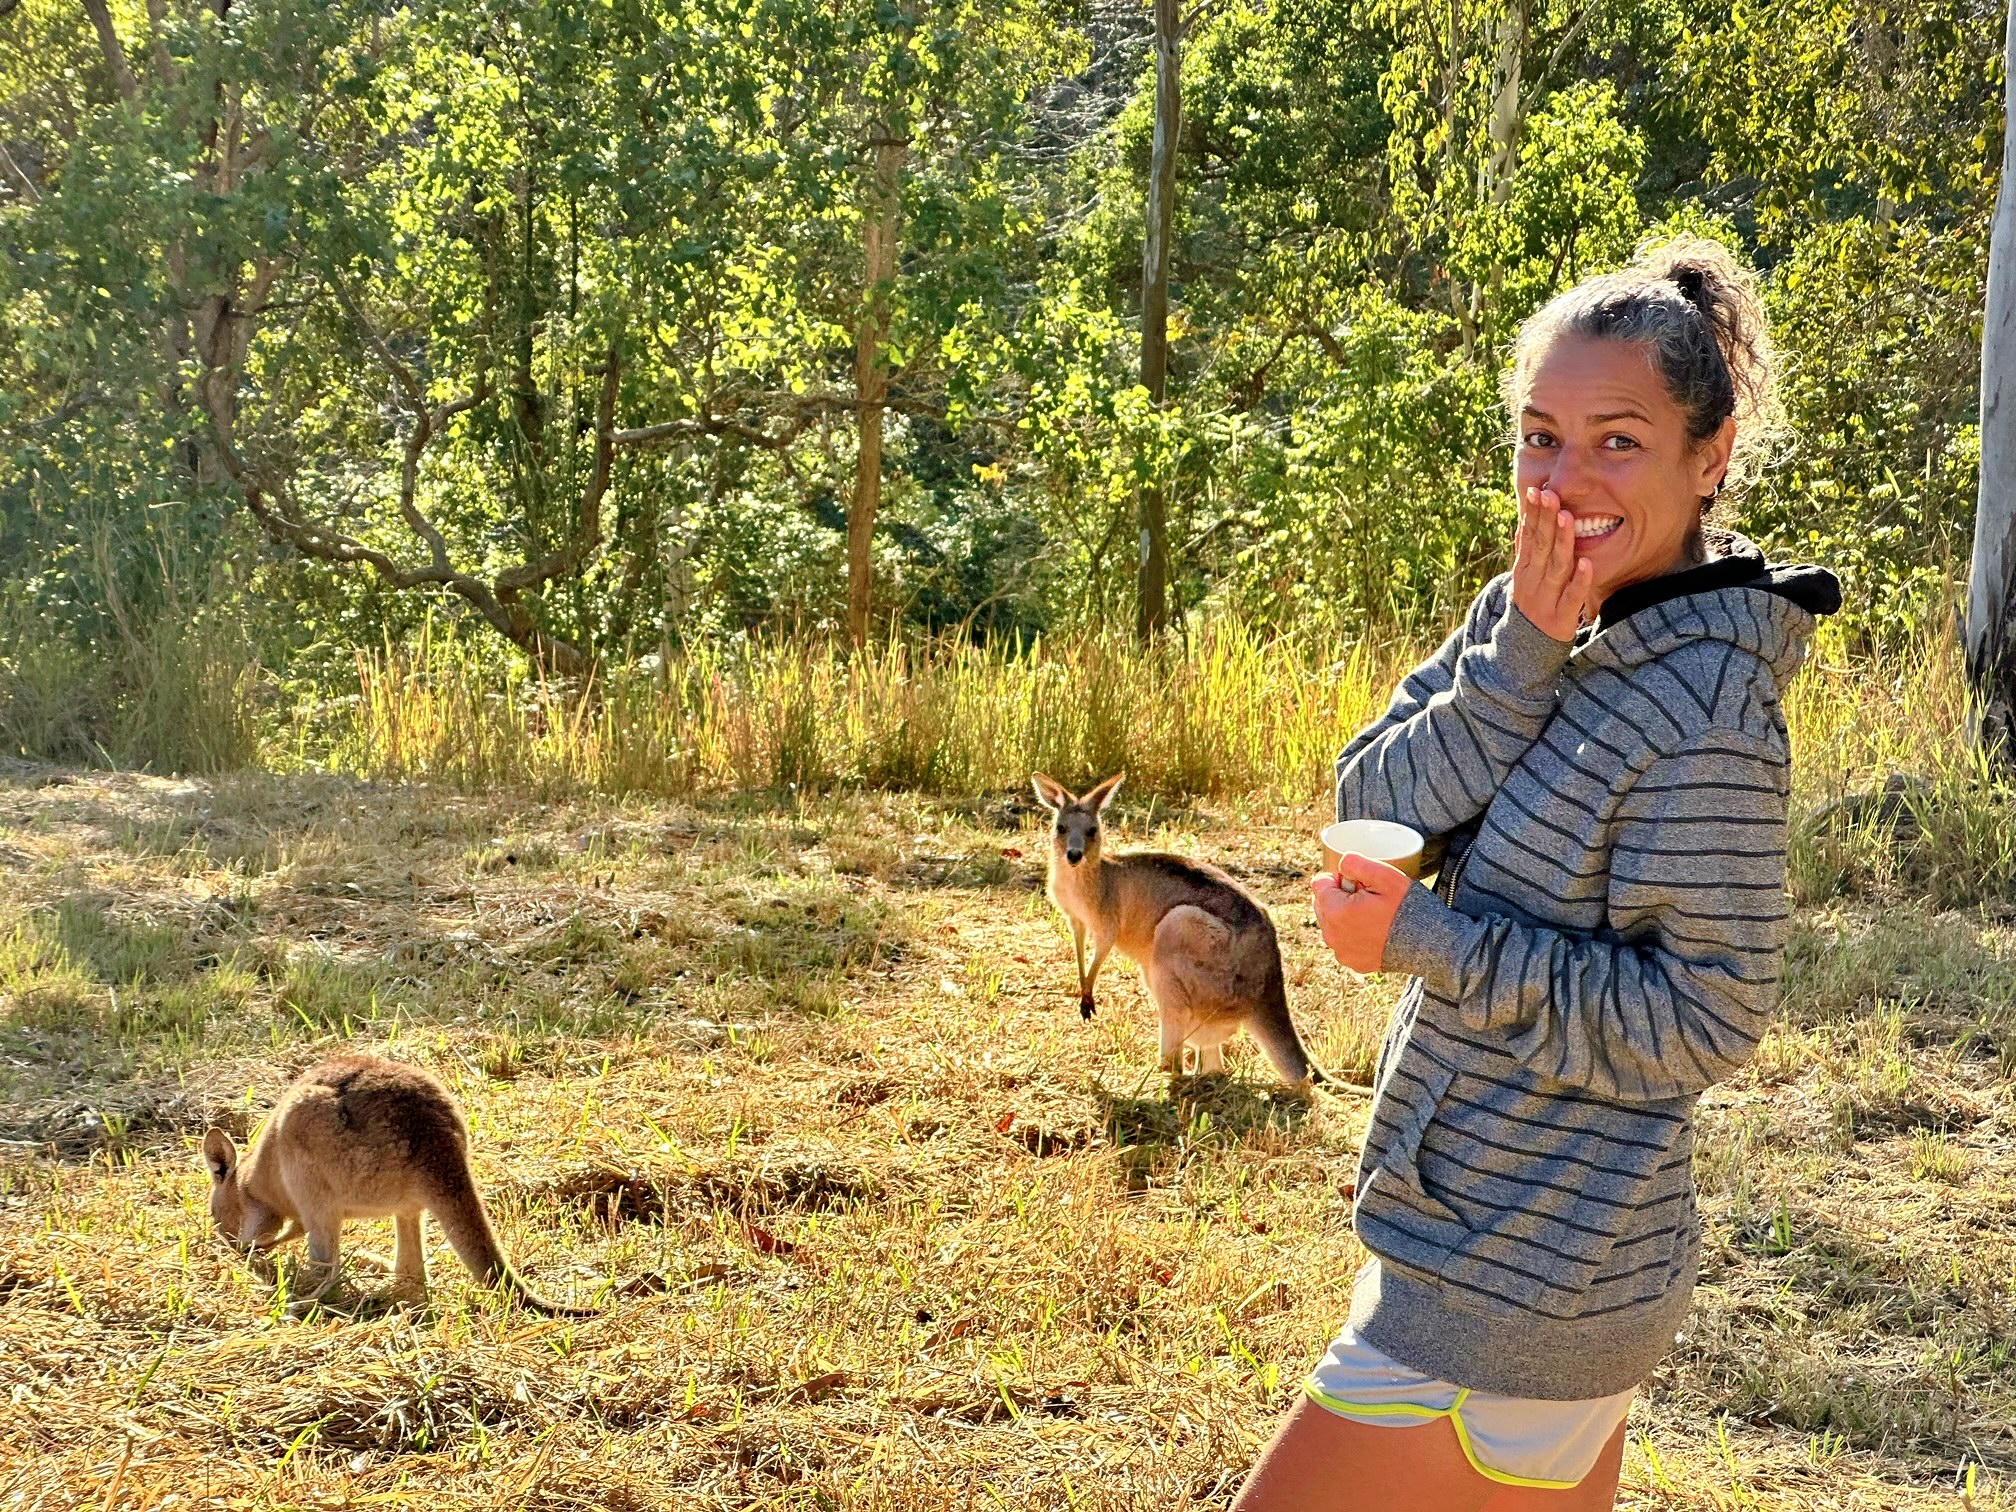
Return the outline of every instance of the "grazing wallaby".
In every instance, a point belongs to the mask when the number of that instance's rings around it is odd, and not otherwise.
[[[1213,866],[1165,853],[1128,852],[1109,859],[1102,854],[1100,818],[1125,774],[1115,774],[1079,798],[1040,772],[1031,779],[1039,800],[1056,814],[1048,867],[1048,897],[1071,920],[1078,961],[1081,1016],[1094,1015],[1094,984],[1107,953],[1115,947],[1140,965],[1159,1016],[1161,1069],[1180,1073],[1184,1044],[1195,1045],[1199,1074],[1223,1071],[1223,1045],[1243,1027],[1253,1036],[1283,1079],[1292,1085],[1328,1080],[1311,1062],[1288,1013],[1283,971],[1274,926],[1265,909],[1232,878]]]
[[[341,1228],[346,1220],[391,1217],[395,1220],[394,1293],[411,1301],[426,1296],[427,1277],[421,1225],[423,1212],[431,1212],[459,1257],[482,1283],[513,1292],[528,1308],[565,1316],[593,1316],[595,1310],[557,1305],[534,1294],[504,1256],[479,1195],[469,1165],[467,1127],[450,1093],[438,1079],[419,1068],[368,1055],[344,1055],[314,1064],[288,1087],[243,1160],[228,1133],[213,1126],[204,1137],[203,1158],[212,1178],[210,1211],[218,1235],[247,1252],[264,1252],[305,1232],[311,1263],[326,1272],[316,1293],[325,1293],[338,1279]]]

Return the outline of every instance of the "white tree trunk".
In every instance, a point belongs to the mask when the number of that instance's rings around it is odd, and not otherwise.
[[[2000,745],[2006,758],[2016,751],[2016,635],[2012,635],[2011,612],[2016,595],[2016,417],[2016,4],[2011,5],[2005,31],[2005,129],[2001,181],[1991,234],[1981,368],[1979,489],[1965,638],[1967,672],[1981,707],[1977,736],[1990,749]]]

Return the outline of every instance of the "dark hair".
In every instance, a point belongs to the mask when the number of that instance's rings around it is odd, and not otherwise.
[[[1560,294],[1523,323],[1502,388],[1515,427],[1536,366],[1554,339],[1563,333],[1644,345],[1655,372],[1685,416],[1689,438],[1698,444],[1714,436],[1727,418],[1736,419],[1735,449],[1718,495],[1751,482],[1775,447],[1782,424],[1775,383],[1776,360],[1755,278],[1718,242],[1692,234],[1642,246],[1633,262],[1621,270],[1590,278]]]

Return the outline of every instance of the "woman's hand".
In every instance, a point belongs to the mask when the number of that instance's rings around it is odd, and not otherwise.
[[[1521,505],[1513,568],[1512,602],[1535,626],[1555,640],[1572,642],[1584,618],[1593,611],[1593,568],[1588,560],[1576,557],[1574,516],[1561,507],[1558,496],[1548,487],[1528,487]]]
[[[1367,973],[1380,971],[1394,918],[1414,883],[1405,873],[1387,864],[1349,852],[1341,858],[1336,874],[1322,873],[1311,879],[1314,907],[1323,939],[1341,964],[1355,971]]]

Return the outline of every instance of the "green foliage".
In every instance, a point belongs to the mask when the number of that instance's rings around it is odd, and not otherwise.
[[[1999,18],[1977,7],[1830,8],[1811,0],[1639,0],[1598,10],[1539,1],[1245,0],[1212,13],[1185,47],[1168,405],[1154,410],[1137,384],[1135,314],[1153,85],[1131,20],[1034,1],[562,0],[383,6],[282,0],[119,8],[116,59],[67,0],[23,0],[0,29],[0,600],[15,632],[0,659],[0,731],[12,749],[205,770],[248,758],[264,668],[327,694],[352,676],[355,653],[467,618],[520,647],[578,647],[582,669],[839,624],[856,443],[855,332],[872,300],[890,310],[884,504],[874,544],[878,621],[906,632],[1014,641],[1130,620],[1137,493],[1153,480],[1167,495],[1177,608],[1287,626],[1314,612],[1353,629],[1440,624],[1502,559],[1508,508],[1495,379],[1517,323],[1549,296],[1665,227],[1709,228],[1761,267],[1786,365],[1792,444],[1739,515],[1770,547],[1842,569],[1858,644],[1901,644],[1944,611],[1964,559],[1975,479],[1978,314],[1999,147]],[[904,142],[897,278],[867,288],[862,240],[876,141]]]

